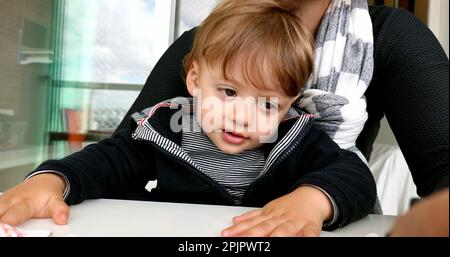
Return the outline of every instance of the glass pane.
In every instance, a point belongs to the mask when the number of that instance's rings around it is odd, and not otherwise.
[[[91,93],[88,128],[89,131],[108,131],[113,132],[120,123],[133,102],[129,100],[137,98],[139,91],[111,90],[93,90]]]
[[[61,37],[60,66],[56,74],[58,85],[61,89],[59,93],[59,105],[51,108],[60,112],[56,116],[50,133],[55,136],[65,138],[64,132],[70,134],[81,134],[82,142],[56,147],[55,155],[60,156],[81,149],[86,142],[107,137],[113,132],[137,96],[152,68],[169,45],[171,26],[170,19],[172,3],[166,0],[132,0],[128,1],[116,0],[80,0],[78,1],[66,1],[63,10]]]
[[[22,181],[24,177],[40,163],[48,158],[59,158],[79,149],[89,143],[108,136],[116,127],[137,96],[151,70],[169,44],[173,24],[171,20],[173,1],[163,0],[95,0],[36,0],[30,1],[0,0],[0,193]]]
[[[130,0],[126,1],[120,0],[78,0],[76,1],[66,1],[63,33],[62,66],[62,79],[66,81],[74,81],[127,84],[144,84],[149,72],[162,54],[167,48],[169,44],[171,1],[163,0]]]
[[[193,28],[199,25],[208,15],[211,11],[221,0],[179,0],[179,14],[178,37],[184,32]]]

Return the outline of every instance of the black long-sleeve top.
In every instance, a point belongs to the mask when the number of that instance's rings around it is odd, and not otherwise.
[[[369,117],[362,132],[357,141],[357,146],[369,160],[373,143],[378,133],[381,118],[385,115],[409,166],[420,196],[426,196],[439,189],[448,186],[449,159],[448,144],[448,112],[449,102],[448,59],[440,44],[434,35],[420,20],[410,13],[400,9],[394,9],[382,6],[370,6],[369,9],[373,24],[375,68],[373,78],[365,95],[367,99]],[[161,58],[152,71],[145,84],[142,91],[122,122],[118,129],[128,128],[131,114],[163,100],[179,96],[188,96],[183,78],[182,61],[185,55],[190,51],[194,35],[194,30],[186,32],[178,39],[172,45]]]

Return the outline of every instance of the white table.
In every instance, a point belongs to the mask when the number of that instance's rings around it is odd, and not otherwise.
[[[232,218],[254,208],[207,205],[201,205],[157,202],[133,201],[99,199],[86,201],[79,205],[72,206],[68,225],[61,226],[54,224],[51,219],[34,219],[27,221],[18,227],[25,229],[44,229],[52,231],[52,236],[62,237],[67,236],[117,236],[180,237],[202,237],[219,236],[222,229],[231,225]],[[396,216],[369,215],[369,216],[344,228],[331,232],[322,232],[321,236],[336,236],[340,237],[347,236],[383,236],[391,228]]]

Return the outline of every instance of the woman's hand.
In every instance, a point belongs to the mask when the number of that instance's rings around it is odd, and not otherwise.
[[[286,195],[272,201],[261,209],[255,210],[233,218],[233,225],[221,232],[223,236],[252,236],[256,237],[263,236],[319,236],[324,221],[332,217],[332,204],[326,195],[318,189],[310,186],[302,186]]]
[[[449,237],[449,190],[446,189],[433,194],[417,203],[416,205],[412,206],[411,210],[397,220],[389,236],[436,236]]]

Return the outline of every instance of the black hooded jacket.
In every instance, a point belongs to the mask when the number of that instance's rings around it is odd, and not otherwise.
[[[173,108],[163,104],[135,115],[132,130],[126,129],[117,131],[113,137],[88,146],[82,150],[63,159],[46,161],[30,174],[47,170],[56,171],[64,175],[69,183],[70,191],[65,200],[70,204],[77,204],[86,199],[103,198],[135,199],[146,200],[225,205],[234,205],[232,198],[226,190],[215,181],[197,169],[181,147],[182,132],[175,132],[170,128],[171,117],[180,111],[181,107]],[[298,110],[298,117],[287,119],[279,125],[277,141],[262,146],[266,162],[262,175],[250,184],[242,199],[243,206],[261,207],[273,200],[292,191],[301,185],[312,185],[325,191],[332,199],[339,214],[329,229],[340,227],[363,217],[372,211],[376,200],[376,185],[371,172],[355,153],[342,149],[330,139],[326,133],[312,127],[312,117]],[[150,192],[143,189],[149,180],[157,180],[157,186]]]

